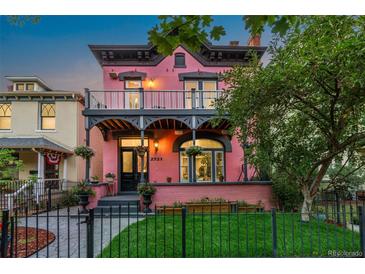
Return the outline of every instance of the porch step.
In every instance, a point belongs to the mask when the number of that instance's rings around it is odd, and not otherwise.
[[[125,195],[111,196],[104,197],[98,201],[97,207],[95,208],[95,212],[100,214],[103,210],[103,215],[105,214],[109,214],[110,212],[110,207],[111,209],[113,214],[119,214],[119,205],[121,209],[120,212],[123,213],[128,213],[128,206],[129,208],[129,214],[133,214],[138,212],[140,200],[138,195],[136,194],[129,194]]]

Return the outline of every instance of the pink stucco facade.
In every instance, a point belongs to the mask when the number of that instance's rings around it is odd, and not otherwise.
[[[271,184],[242,184],[243,176],[243,150],[236,136],[228,136],[225,129],[197,128],[196,133],[204,133],[206,137],[210,134],[223,136],[229,139],[230,149],[224,148],[224,182],[214,180],[218,183],[210,182],[204,184],[181,183],[180,164],[180,152],[173,148],[175,142],[182,135],[192,135],[192,128],[185,128],[179,131],[162,127],[159,128],[144,128],[149,139],[148,166],[148,181],[156,184],[157,192],[154,196],[153,201],[154,205],[171,204],[176,201],[185,202],[194,199],[198,199],[206,197],[215,198],[222,198],[233,201],[238,200],[244,200],[251,203],[263,202],[266,209],[271,208]],[[184,73],[210,73],[221,74],[231,68],[227,66],[219,66],[219,62],[213,65],[205,66],[182,46],[176,48],[172,55],[164,58],[155,65],[116,65],[112,62],[106,66],[102,65],[104,88],[107,92],[101,96],[102,108],[109,109],[125,109],[125,94],[111,91],[125,91],[125,81],[117,77],[110,77],[117,74],[135,72],[145,75],[142,80],[142,84],[144,95],[144,100],[145,109],[154,110],[153,102],[149,102],[149,94],[154,91],[164,93],[165,98],[170,98],[169,102],[164,102],[164,109],[169,110],[177,109],[182,110],[186,106],[174,102],[180,98],[185,98],[173,95],[186,89],[185,85],[179,74]],[[119,130],[117,134],[109,129],[101,146],[103,153],[103,177],[108,173],[114,173],[116,177],[114,188],[114,193],[120,193],[124,182],[121,178],[122,174],[122,163],[119,139],[124,136],[138,138],[141,130],[134,125],[134,129],[124,130]],[[175,55],[179,53],[185,55],[185,67],[175,67]],[[217,82],[217,90],[224,90],[226,87],[224,82],[219,80],[212,80]],[[254,177],[254,168],[248,166],[248,178]],[[154,140],[158,140],[158,151],[156,152],[154,146]],[[111,118],[123,121],[124,116]],[[165,95],[166,91],[173,93],[170,97]],[[171,177],[171,183],[167,183],[167,177]],[[112,124],[116,124],[115,120]]]

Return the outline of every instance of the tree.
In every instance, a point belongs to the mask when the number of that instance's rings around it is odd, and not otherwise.
[[[193,50],[197,50],[200,48],[201,42],[209,39],[218,41],[225,33],[224,26],[214,26],[212,16],[207,16],[159,16],[160,24],[151,29],[149,33],[149,39],[152,44],[156,45],[159,52],[164,55],[170,55],[178,45],[183,44]],[[289,28],[299,28],[304,17],[300,16],[288,16],[269,15],[265,16],[243,16],[244,26],[253,34],[261,34],[266,26],[270,27],[273,33],[277,33],[282,36],[285,35]]]
[[[0,149],[0,178],[1,180],[6,179],[13,178],[15,172],[18,172],[19,170],[22,166],[22,161],[17,159],[18,158],[14,156],[14,151],[10,149]]]
[[[301,28],[291,27],[285,36],[274,41],[270,49],[272,60],[266,67],[262,67],[255,57],[251,67],[236,67],[226,74],[226,80],[230,87],[217,105],[220,112],[229,112],[232,128],[240,128],[236,133],[242,142],[250,145],[253,152],[248,157],[250,162],[259,167],[270,167],[271,177],[284,177],[294,181],[303,194],[302,219],[308,222],[313,200],[328,169],[333,161],[342,161],[348,157],[350,162],[360,168],[364,166],[364,159],[359,157],[358,151],[365,143],[365,18],[361,16],[356,17],[322,16],[320,17],[307,17],[303,19]]]

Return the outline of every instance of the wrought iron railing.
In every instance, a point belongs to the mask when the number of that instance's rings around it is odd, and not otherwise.
[[[212,91],[192,90],[187,91],[183,90],[157,90],[157,91],[139,89],[139,90],[104,91],[94,91],[86,90],[86,109],[127,109],[131,110],[138,109],[164,109],[168,110],[191,109],[214,109],[215,101],[221,96],[222,92],[221,90]]]

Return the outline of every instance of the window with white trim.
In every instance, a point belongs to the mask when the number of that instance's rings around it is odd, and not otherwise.
[[[12,111],[11,104],[9,103],[1,103],[0,106],[0,130],[7,130],[11,129],[11,119]]]
[[[41,104],[40,113],[40,126],[41,130],[54,130],[56,127],[56,116],[55,103],[43,103]]]

